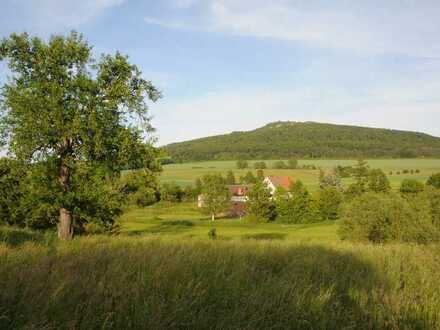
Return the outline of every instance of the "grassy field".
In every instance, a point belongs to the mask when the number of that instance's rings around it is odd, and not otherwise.
[[[0,244],[0,329],[258,329],[440,329],[440,288],[438,284],[440,264],[440,246],[422,246],[400,245],[378,246],[336,242],[328,243],[290,241],[221,240],[179,239],[173,236],[106,237],[102,236],[77,238],[73,241],[61,243],[29,232],[24,235],[17,232],[7,234],[9,239]]]
[[[440,172],[440,159],[395,159],[379,160],[376,159],[367,161],[371,168],[380,168],[388,175],[391,170],[394,175],[389,175],[390,182],[393,188],[397,189],[404,178],[412,178],[424,181],[432,174],[436,172]],[[237,170],[235,161],[211,161],[203,162],[165,165],[161,178],[161,182],[175,182],[181,185],[193,184],[196,179],[208,173],[220,173],[224,174],[229,170],[233,171],[237,178],[245,173],[249,170]],[[316,189],[318,184],[319,170],[302,170],[304,169],[290,170],[267,169],[264,171],[266,175],[287,175],[295,179],[300,179],[312,190]],[[313,164],[328,171],[338,165],[352,165],[357,162],[353,160],[300,160],[299,165]],[[420,173],[416,174],[403,174],[402,171],[406,169],[411,170],[419,169]],[[276,160],[266,160],[269,168]],[[249,162],[251,169],[255,160]],[[394,173],[401,171],[400,176]],[[257,171],[253,170],[254,174]]]
[[[168,236],[178,239],[198,238],[199,239],[208,239],[208,232],[215,227],[218,238],[222,240],[246,240],[250,239],[261,240],[294,241],[309,241],[330,242],[338,240],[336,232],[337,225],[333,223],[299,224],[293,225],[277,224],[279,223],[256,224],[248,223],[241,219],[221,219],[213,221],[209,220],[208,217],[200,213],[194,203],[181,203],[175,204],[163,203],[159,203],[152,206],[141,209],[136,208],[127,211],[123,216],[120,222],[122,227],[122,234],[130,235],[143,234],[157,236]]]

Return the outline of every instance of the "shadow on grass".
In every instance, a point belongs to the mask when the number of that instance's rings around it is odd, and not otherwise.
[[[9,227],[0,227],[0,242],[4,243],[9,246],[13,247],[17,247],[22,245],[27,242],[33,242],[48,245],[55,241],[56,237],[55,233],[51,232],[42,232],[19,228]]]
[[[52,328],[62,327],[68,324],[84,328],[100,328],[103,324],[112,329],[282,329],[385,329],[436,328],[439,322],[425,313],[393,307],[390,301],[409,306],[411,297],[394,290],[385,274],[378,273],[381,264],[372,265],[369,261],[344,250],[339,251],[318,246],[275,247],[270,245],[244,242],[214,244],[207,242],[184,244],[148,240],[132,246],[128,241],[111,245],[88,242],[82,243],[81,253],[67,250],[61,255],[44,255],[38,258],[24,253],[22,262],[6,264],[0,271],[0,281],[5,289],[0,292],[1,311],[0,329],[38,328],[48,324]]]
[[[259,233],[257,234],[251,234],[241,235],[242,239],[265,240],[283,240],[286,238],[287,234],[281,233]]]
[[[161,234],[159,233],[176,234],[186,232],[194,226],[194,223],[188,220],[169,220],[167,221],[162,221],[158,224],[148,228],[140,230],[136,230],[125,233],[128,236],[133,236],[145,234]]]

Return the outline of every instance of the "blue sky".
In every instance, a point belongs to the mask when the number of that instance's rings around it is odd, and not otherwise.
[[[163,91],[164,98],[150,107],[160,144],[239,130],[252,129],[276,120],[315,121],[423,131],[440,137],[440,2],[436,0],[361,0],[302,0],[163,0],[159,1],[139,0],[2,0],[0,6],[0,37],[6,37],[12,32],[25,31],[46,38],[52,34],[66,33],[73,29],[81,32],[94,47],[96,53],[113,53],[118,50],[128,55],[132,61],[140,67],[146,77]],[[6,73],[5,66],[0,64],[0,80],[4,80]]]

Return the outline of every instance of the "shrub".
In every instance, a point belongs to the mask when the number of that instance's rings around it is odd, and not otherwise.
[[[244,169],[248,168],[248,162],[245,160],[238,160],[236,163],[237,170],[238,169]]]
[[[267,167],[266,163],[263,161],[259,161],[261,162],[255,162],[254,164],[254,168],[257,169],[266,169]]]
[[[298,167],[298,163],[297,159],[292,158],[287,161],[287,167],[290,169],[296,169]]]
[[[173,182],[171,183],[165,183],[161,186],[160,191],[160,201],[177,202],[181,202],[183,198],[183,191],[180,187],[180,186]]]
[[[426,185],[431,186],[437,189],[440,189],[440,173],[436,173],[436,174],[431,175],[428,179],[426,183]]]
[[[430,207],[426,202],[413,204],[407,200],[395,194],[386,194],[366,193],[356,198],[345,207],[342,216],[339,232],[340,238],[355,241],[369,241],[375,243],[402,242],[428,243],[440,240],[440,230],[433,225],[432,220]]]
[[[378,169],[374,169],[372,170],[371,170],[368,176],[368,190],[378,193],[385,193],[389,192],[391,188],[390,185],[389,181],[386,175],[382,170]]]
[[[287,167],[287,166],[284,161],[281,160],[279,161],[274,162],[272,167],[275,169],[286,169]]]
[[[424,189],[425,188],[423,183],[417,180],[413,179],[404,179],[401,184],[400,188],[400,192],[403,194],[413,194],[422,192]]]

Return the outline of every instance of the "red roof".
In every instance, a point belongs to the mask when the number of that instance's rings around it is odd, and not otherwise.
[[[232,195],[235,196],[247,196],[248,193],[252,186],[250,185],[227,185],[227,187]]]
[[[268,176],[268,178],[275,187],[276,188],[281,187],[289,191],[292,181],[289,176]]]

